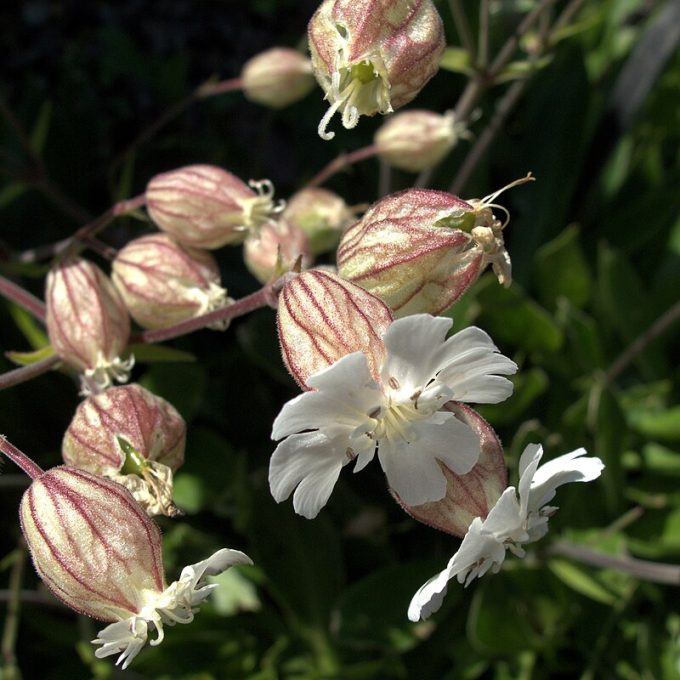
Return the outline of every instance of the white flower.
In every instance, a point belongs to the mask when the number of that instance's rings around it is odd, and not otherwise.
[[[116,662],[126,668],[147,642],[150,624],[157,630],[157,637],[149,643],[153,646],[160,644],[164,638],[163,624],[189,623],[193,620],[197,605],[204,601],[217,584],[205,584],[203,580],[205,576],[216,575],[237,564],[252,564],[250,558],[238,550],[221,549],[207,559],[183,569],[179,578],[161,593],[149,590],[147,600],[136,615],[111,624],[99,632],[93,643],[102,645],[95,653],[97,659],[120,653]]]
[[[487,571],[498,572],[508,549],[519,558],[526,555],[522,545],[539,540],[547,533],[549,519],[558,508],[545,505],[553,499],[557,488],[568,482],[584,482],[593,480],[600,476],[604,465],[598,457],[584,457],[587,451],[581,448],[559,457],[537,468],[543,453],[542,446],[531,444],[526,447],[519,461],[520,480],[517,491],[512,485],[505,490],[484,521],[478,517],[473,520],[459,549],[450,560],[446,568],[426,582],[413,597],[408,610],[409,619],[413,621],[426,618],[439,609],[447,590],[448,582],[454,577],[467,587],[475,578],[483,576]]]
[[[295,512],[312,519],[326,503],[344,465],[356,459],[355,473],[365,467],[377,453],[390,486],[406,504],[414,506],[444,498],[447,483],[440,462],[458,474],[466,474],[478,461],[480,446],[477,435],[450,412],[440,410],[449,400],[497,404],[512,393],[512,382],[503,377],[518,370],[514,362],[499,353],[487,334],[474,326],[445,339],[452,324],[451,319],[418,314],[394,321],[384,335],[385,359],[379,369],[379,383],[371,376],[366,356],[359,352],[346,355],[329,367],[311,376],[306,382],[314,391],[304,393],[285,404],[273,424],[272,439],[284,439],[277,447],[271,459],[269,477],[271,492],[277,503],[285,499],[294,491]]]

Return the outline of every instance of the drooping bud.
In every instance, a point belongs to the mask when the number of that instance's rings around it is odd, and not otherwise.
[[[502,447],[495,433],[487,421],[471,408],[458,402],[448,402],[442,409],[453,413],[460,420],[465,423],[478,435],[480,443],[480,457],[474,467],[465,475],[457,475],[440,461],[439,465],[447,480],[446,495],[441,500],[416,506],[410,506],[404,503],[393,490],[392,494],[406,512],[418,521],[456,536],[463,537],[474,517],[485,518],[507,486],[507,472]]]
[[[103,645],[94,653],[99,658],[119,653],[118,663],[126,667],[146,643],[150,631],[156,630],[157,636],[152,645],[160,644],[164,636],[163,624],[188,623],[193,620],[196,606],[202,602],[216,585],[203,585],[204,576],[220,573],[234,564],[252,563],[241,551],[222,549],[207,560],[185,568],[177,581],[167,587],[163,567],[160,531],[126,489],[117,483],[78,469],[63,466],[54,468],[35,478],[23,497],[20,506],[21,526],[36,569],[41,578],[57,597],[74,610],[97,619],[116,622],[103,629],[94,643]]]
[[[307,234],[312,253],[318,254],[330,251],[337,246],[343,230],[354,218],[354,212],[339,195],[322,188],[306,188],[296,193],[287,202],[286,207],[282,214],[282,218],[294,224]]]
[[[119,251],[112,265],[112,280],[135,321],[145,328],[154,329],[165,328],[225,306],[232,301],[221,286],[219,268],[213,256],[207,251],[180,245],[167,234],[158,233],[133,240]],[[227,325],[221,321],[215,328],[222,331]]]
[[[89,397],[80,404],[63,438],[62,455],[66,464],[109,478],[125,486],[150,516],[161,514],[172,516],[179,514],[172,501],[173,473],[182,465],[184,458],[186,427],[184,420],[170,403],[136,384],[113,388]]]
[[[422,312],[436,314],[448,307],[464,293],[481,272],[483,263],[483,253],[470,233],[475,223],[475,208],[470,204],[450,194],[438,191],[411,189],[387,196],[370,207],[363,217],[347,230],[341,241],[337,254],[338,269],[341,276],[365,288],[385,302],[393,311],[396,317]]]
[[[331,365],[343,356],[355,352],[363,352],[367,355],[369,368],[378,381],[378,371],[384,360],[385,348],[382,338],[392,320],[392,315],[385,304],[362,288],[349,282],[334,274],[319,270],[308,270],[291,279],[283,288],[279,297],[277,317],[279,339],[286,367],[302,389],[307,390],[306,380],[311,375]]]
[[[279,277],[284,273],[290,270],[300,257],[302,269],[310,266],[312,262],[312,257],[307,236],[304,232],[292,223],[282,217],[276,222],[269,222],[260,229],[259,234],[253,234],[244,242],[244,262],[251,273],[263,284]]]
[[[455,121],[454,113],[450,111],[442,115],[432,111],[422,110],[411,110],[396,114],[388,119],[377,131],[374,138],[374,143],[378,150],[378,155],[391,166],[410,172],[419,172],[437,165],[455,145],[460,137],[465,135],[465,128]]]
[[[341,111],[343,126],[348,129],[356,126],[359,116],[389,113],[412,100],[437,71],[440,57],[445,45],[441,18],[431,0],[416,0],[412,2],[395,2],[391,0],[324,0],[311,19],[307,30],[314,73],[330,104],[330,108],[319,123],[319,135],[325,139],[331,139],[335,133],[325,131],[334,112]]]
[[[126,308],[111,281],[95,264],[80,258],[74,258],[60,263],[48,274],[46,284],[46,323],[50,341],[56,352],[66,363],[84,373],[86,382],[90,380],[99,388],[104,388],[111,384],[112,379],[125,383],[134,360],[123,361],[120,357],[127,345],[130,331],[130,319]]]
[[[153,177],[146,188],[146,205],[150,216],[157,225],[181,243],[191,246],[212,249],[226,245],[242,242],[250,231],[255,231],[274,214],[283,208],[273,203],[273,186],[269,180],[250,181],[249,186],[232,174],[218,167],[209,165],[190,165]]]
[[[267,50],[255,56],[246,62],[241,73],[243,91],[248,100],[276,109],[283,108],[301,99],[310,92],[314,85],[311,61],[295,49],[276,47]]]

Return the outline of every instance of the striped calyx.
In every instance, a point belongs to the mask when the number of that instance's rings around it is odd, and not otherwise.
[[[75,258],[60,263],[48,273],[46,284],[46,323],[50,341],[56,352],[66,363],[83,372],[101,388],[107,387],[115,379],[121,382],[126,381],[132,363],[121,361],[120,356],[127,346],[130,332],[130,321],[127,309],[109,278],[95,264],[83,259]]]
[[[241,74],[243,91],[246,98],[254,102],[276,109],[283,108],[303,98],[314,86],[314,79],[310,60],[298,51],[290,48],[274,47],[254,56],[244,64]]]
[[[326,189],[314,187],[300,190],[289,199],[282,214],[282,218],[295,225],[307,235],[312,253],[318,254],[330,251],[336,247],[340,239],[342,232],[354,218],[355,213],[340,196]]]
[[[162,560],[160,531],[127,490],[116,483],[79,469],[63,466],[53,468],[34,480],[22,498],[20,506],[21,526],[38,574],[55,595],[76,611],[104,621],[114,621],[127,618],[139,612],[145,605],[148,597],[162,592],[165,588]]]
[[[244,262],[251,273],[263,284],[276,279],[286,272],[290,271],[297,260],[301,258],[300,265],[303,269],[309,267],[313,260],[309,245],[309,240],[304,231],[283,217],[275,222],[271,221],[263,225],[257,233],[250,234],[244,244]]]
[[[180,243],[191,246],[211,249],[242,242],[250,231],[255,231],[274,214],[282,209],[273,202],[274,187],[269,180],[250,181],[248,185],[231,173],[216,166],[206,165],[190,165],[153,177],[147,185],[145,197],[147,209],[152,219],[159,228],[170,234]]]
[[[308,27],[308,37],[314,73],[330,105],[319,126],[319,136],[330,140],[335,134],[325,130],[336,111],[341,113],[343,126],[348,129],[355,127],[360,116],[389,113],[412,100],[436,72],[445,43],[441,18],[431,0],[413,0],[409,2],[395,2],[391,0],[324,0],[313,16]]]
[[[437,314],[447,308],[461,296],[477,278],[483,268],[484,253],[470,233],[475,225],[476,214],[473,206],[449,193],[431,190],[410,189],[387,196],[370,207],[363,217],[348,229],[342,239],[337,252],[338,269],[341,276],[361,286],[384,301],[393,311],[396,318],[422,312]]]
[[[112,388],[87,398],[79,405],[62,441],[62,456],[67,465],[108,477],[125,486],[150,515],[163,514],[172,516],[178,513],[172,501],[173,473],[182,465],[184,458],[186,427],[184,420],[170,403],[136,384]]]
[[[446,495],[440,500],[415,506],[408,505],[392,490],[392,494],[402,508],[415,519],[425,524],[462,538],[466,533],[470,524],[475,517],[485,518],[507,486],[507,471],[501,444],[489,423],[471,408],[464,404],[450,401],[441,409],[453,413],[459,420],[468,425],[479,438],[480,444],[480,455],[478,461],[470,471],[462,475],[458,475],[440,461],[439,465],[447,480]]]
[[[112,265],[112,280],[135,321],[145,328],[154,329],[165,328],[225,306],[232,301],[221,284],[219,269],[214,257],[207,251],[179,244],[170,236],[161,232],[132,240],[119,251]],[[225,323],[220,321],[218,329],[225,329]]]
[[[345,355],[355,352],[363,352],[367,355],[369,368],[375,379],[379,381],[379,370],[384,358],[385,350],[382,338],[392,320],[392,315],[388,307],[376,297],[355,284],[344,280],[338,275],[323,270],[310,270],[290,279],[280,293],[277,317],[278,333],[284,361],[290,373],[304,390],[310,389],[306,383],[308,377],[329,366]]]

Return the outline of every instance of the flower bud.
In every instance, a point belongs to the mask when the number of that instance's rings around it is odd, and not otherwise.
[[[119,251],[112,265],[112,280],[135,321],[145,328],[155,329],[168,327],[225,306],[232,301],[220,284],[219,267],[210,252],[180,245],[166,234],[158,233],[133,240]],[[221,322],[217,329],[225,329],[225,324]]]
[[[448,307],[463,294],[481,272],[483,261],[483,252],[469,232],[475,223],[475,207],[451,194],[439,191],[411,189],[387,196],[373,205],[343,236],[337,254],[339,272],[341,276],[365,288],[385,302],[398,317],[420,312],[436,314]]]
[[[312,258],[306,234],[296,226],[282,217],[276,222],[269,222],[260,229],[259,234],[253,234],[244,242],[244,262],[251,273],[263,284],[280,276],[291,269],[297,260],[301,257],[301,267],[305,268],[310,266]]]
[[[87,398],[80,404],[63,438],[62,455],[66,464],[109,478],[125,486],[150,515],[162,514],[173,516],[179,513],[172,502],[172,475],[183,463],[184,457],[186,426],[184,420],[170,403],[136,384],[112,388]]]
[[[326,131],[329,121],[336,111],[341,111],[343,126],[348,129],[356,126],[359,116],[389,113],[412,100],[436,72],[445,44],[441,19],[431,0],[417,0],[413,2],[394,2],[390,0],[325,0],[313,15],[308,27],[308,36],[314,73],[331,105],[319,124],[319,135],[324,139],[330,139],[335,135]]]
[[[452,111],[442,114],[424,110],[413,110],[399,113],[389,118],[377,131],[374,140],[380,158],[393,167],[410,172],[418,172],[435,166],[448,154],[465,130],[456,122]]]
[[[441,500],[416,506],[410,506],[404,503],[393,490],[392,494],[404,510],[415,519],[428,525],[459,537],[463,537],[467,531],[470,524],[475,517],[485,518],[507,486],[507,472],[502,447],[495,433],[487,421],[471,408],[463,404],[450,401],[442,409],[452,412],[460,420],[465,423],[478,435],[480,442],[480,456],[477,463],[468,473],[461,475],[456,474],[440,461],[439,465],[447,480],[446,495]]]
[[[203,601],[214,587],[201,585],[204,576],[218,573],[235,564],[252,562],[240,551],[223,549],[208,559],[184,569],[179,579],[167,587],[163,567],[160,530],[123,486],[85,471],[64,466],[51,469],[36,478],[22,497],[20,508],[21,526],[38,575],[60,600],[78,612],[105,621],[115,622],[101,631],[94,642],[103,646],[94,653],[99,658],[121,652],[118,662],[125,668],[146,643],[150,627],[158,632],[151,644],[159,644],[164,637],[163,623],[190,623],[193,619],[196,605]]]
[[[170,234],[180,243],[191,246],[212,249],[226,245],[242,242],[250,231],[255,231],[274,214],[283,208],[274,205],[272,199],[274,190],[270,180],[252,181],[247,185],[234,175],[218,167],[209,165],[191,165],[152,177],[146,189],[146,205],[150,216],[159,227]]]
[[[130,322],[127,310],[111,281],[95,264],[79,258],[75,258],[61,263],[48,274],[46,284],[46,323],[50,341],[56,352],[65,362],[85,374],[85,379],[90,379],[100,388],[108,387],[113,379],[123,382],[127,380],[133,361],[122,361],[119,356],[126,348],[130,331]]]
[[[242,85],[245,96],[252,101],[276,109],[283,108],[303,98],[314,87],[314,79],[310,60],[296,50],[288,48],[276,47],[267,50],[255,56],[245,63],[241,73]]]
[[[307,390],[306,380],[311,375],[331,365],[343,356],[355,352],[364,352],[368,358],[369,369],[379,381],[378,371],[383,362],[385,350],[382,338],[392,320],[392,315],[385,304],[362,288],[347,281],[332,273],[316,269],[306,271],[291,279],[283,288],[279,297],[277,317],[279,339],[286,367],[302,389]]]
[[[312,253],[318,254],[330,251],[337,246],[343,230],[354,218],[354,213],[340,196],[328,190],[321,188],[307,188],[298,192],[289,199],[281,217],[292,223],[305,232],[308,237]]]

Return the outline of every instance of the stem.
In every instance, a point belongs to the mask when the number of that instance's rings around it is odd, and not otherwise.
[[[665,312],[644,332],[633,341],[619,356],[613,363],[607,372],[605,378],[606,383],[610,383],[614,381],[643,350],[654,340],[668,329],[680,316],[680,301],[677,302]]]
[[[276,295],[288,279],[286,274],[272,284],[268,284],[259,290],[224,307],[166,328],[143,331],[137,339],[147,343],[156,343],[184,335],[202,329],[215,322],[230,320],[265,306],[275,306]]]
[[[56,364],[60,362],[60,357],[55,354],[44,359],[22,367],[8,371],[0,375],[0,390],[2,390],[30,380],[51,370]]]
[[[4,277],[0,276],[0,294],[23,308],[34,316],[35,318],[44,323],[45,319],[45,304],[40,300],[29,292]]]
[[[392,171],[390,165],[380,158],[379,163],[378,195],[378,198],[382,198],[390,193],[392,175]]]
[[[460,41],[465,50],[469,53],[471,61],[474,59],[475,51],[474,42],[471,29],[460,0],[449,0],[449,6]]]
[[[598,567],[614,569],[631,575],[641,580],[664,584],[680,586],[680,566],[671,564],[657,563],[630,557],[619,557],[595,551],[580,545],[573,544],[564,540],[555,544],[548,549],[548,554],[563,556]]]
[[[196,91],[196,96],[201,99],[239,90],[243,89],[243,79],[239,77],[221,81],[216,83],[208,82],[200,86]]]
[[[44,471],[21,451],[11,444],[4,435],[0,435],[0,451],[3,453],[19,467],[31,478],[35,479],[44,474]]]
[[[462,189],[489,146],[501,129],[507,117],[517,104],[528,84],[528,79],[515,81],[498,103],[496,111],[491,120],[468,153],[463,163],[460,167],[449,188],[449,192],[457,195]]]
[[[342,154],[328,164],[308,182],[305,188],[313,188],[320,185],[337,172],[345,167],[354,163],[376,155],[379,151],[375,145],[370,145],[346,154]]]
[[[15,649],[17,637],[21,599],[21,585],[26,559],[26,550],[23,542],[15,551],[9,582],[9,596],[7,608],[7,614],[3,631],[2,640],[0,644],[3,663],[3,672],[2,676],[8,680],[17,679],[21,677],[16,661]]]
[[[107,226],[117,217],[132,211],[144,205],[146,198],[144,193],[134,198],[120,201],[113,205],[104,213],[77,230],[72,236],[54,243],[41,246],[22,253],[17,259],[23,263],[29,263],[63,254],[70,255],[76,254],[87,240]]]
[[[477,60],[476,60],[478,68],[482,69],[486,68],[488,61],[489,33],[489,9],[488,0],[481,0],[480,4],[479,33]]]

